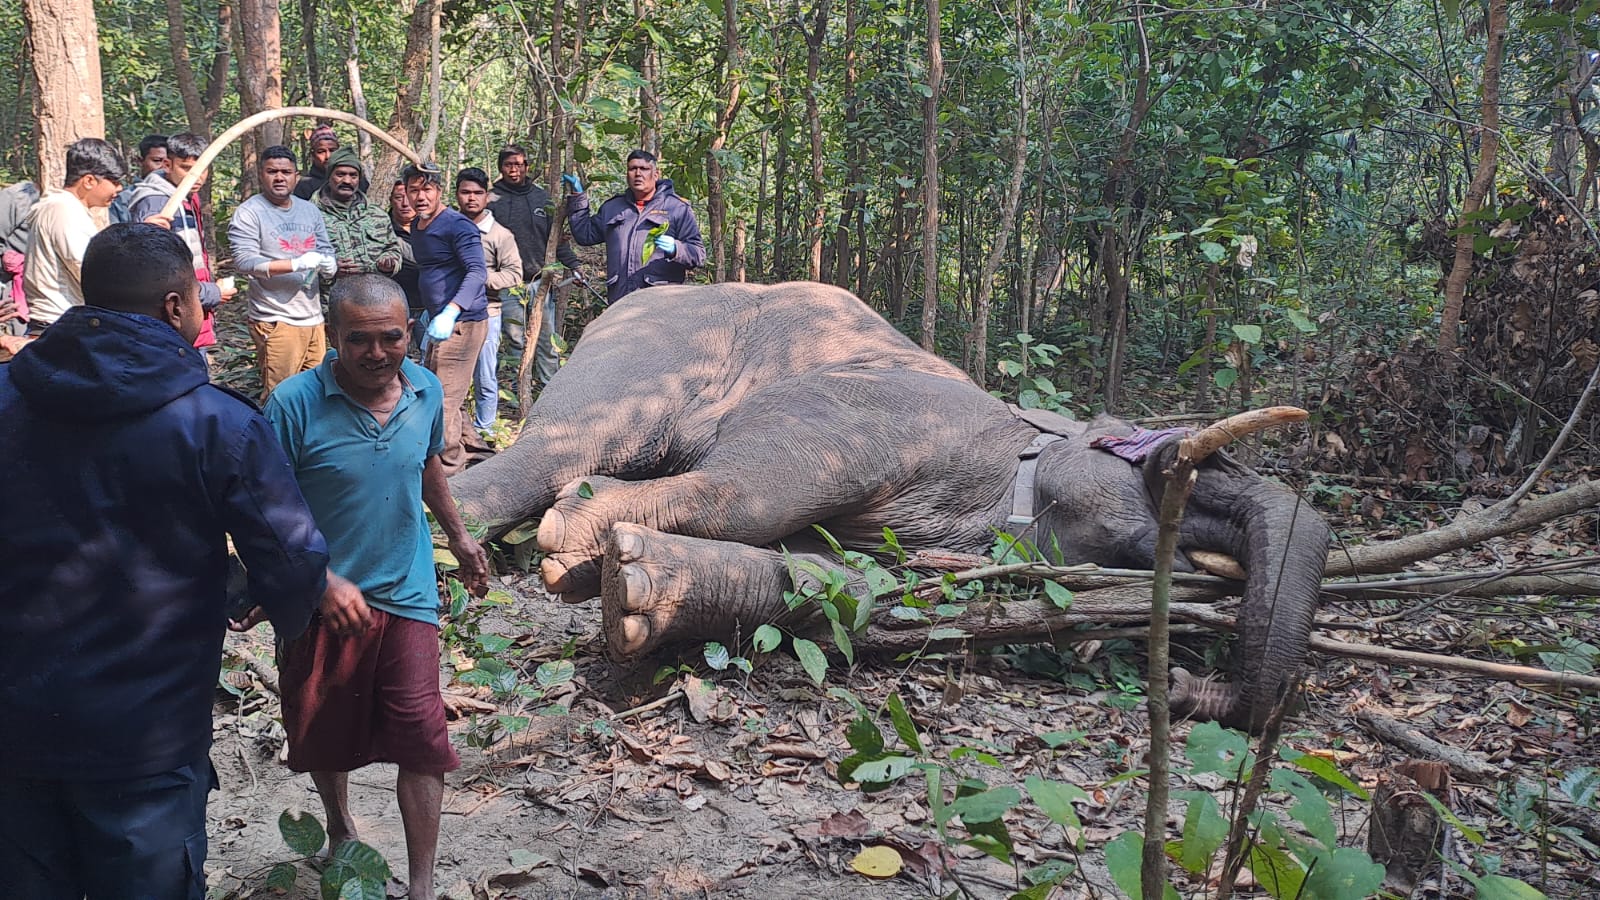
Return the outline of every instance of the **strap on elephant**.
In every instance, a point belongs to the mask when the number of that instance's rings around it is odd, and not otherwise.
[[[1061,435],[1045,432],[1039,434],[1019,455],[1020,464],[1013,481],[1012,492],[1012,511],[1006,522],[1006,532],[1016,535],[1033,523],[1035,518],[1034,503],[1038,460],[1044,449],[1053,443],[1064,439]]]

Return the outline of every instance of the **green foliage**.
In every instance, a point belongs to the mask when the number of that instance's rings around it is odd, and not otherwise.
[[[319,892],[323,900],[382,900],[386,895],[386,884],[391,874],[388,864],[375,849],[360,841],[350,840],[333,847],[319,878]],[[321,851],[328,837],[320,821],[310,813],[295,813],[286,810],[279,816],[279,833],[291,851],[303,858],[311,858]],[[265,879],[265,887],[281,892],[293,890],[298,872],[292,863],[279,863],[272,866]]]

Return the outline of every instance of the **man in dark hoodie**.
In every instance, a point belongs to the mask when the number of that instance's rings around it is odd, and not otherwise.
[[[588,246],[604,242],[607,249],[607,299],[611,304],[639,288],[685,281],[687,271],[704,264],[706,256],[697,220],[689,204],[676,195],[671,179],[661,179],[655,155],[640,148],[627,156],[626,182],[629,189],[604,201],[597,216],[591,213],[589,199],[576,175],[566,174],[561,177],[570,190],[567,200],[569,229],[577,243]]]
[[[523,278],[531,287],[523,296],[506,295],[502,316],[505,342],[514,357],[521,357],[528,314],[526,305],[534,292],[531,286],[538,279],[544,266],[551,225],[549,193],[530,179],[526,151],[520,146],[512,144],[502,148],[498,155],[498,169],[502,177],[493,184],[488,209],[496,221],[510,231],[517,245]],[[547,384],[559,367],[558,355],[551,337],[556,332],[554,292],[547,292],[541,311],[542,321],[536,357],[536,373],[541,384]],[[578,270],[580,261],[570,244],[564,241],[558,244],[557,259],[569,269]]]
[[[217,784],[208,757],[212,734],[211,708],[226,624],[227,536],[248,569],[249,591],[284,638],[302,633],[314,609],[360,602],[360,589],[327,573],[328,551],[269,424],[244,397],[212,384],[193,344],[203,318],[189,252],[179,237],[153,224],[115,224],[91,239],[81,266],[85,305],[70,309],[0,373],[0,456],[15,474],[0,513],[0,802],[0,897],[203,898],[207,792]]]

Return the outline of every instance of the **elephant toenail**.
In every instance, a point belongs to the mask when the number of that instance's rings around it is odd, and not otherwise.
[[[648,607],[652,591],[652,586],[649,576],[642,568],[630,565],[621,567],[620,572],[625,588],[622,600],[623,606],[631,612],[640,612]]]
[[[540,571],[547,591],[560,592],[566,587],[566,579],[569,569],[552,557],[547,557],[541,564]]]
[[[628,616],[619,621],[624,653],[635,653],[641,650],[649,639],[651,631],[649,620],[647,616]]]
[[[640,559],[644,552],[644,542],[642,536],[630,530],[617,528],[612,532],[620,562],[631,562]]]
[[[537,537],[539,548],[546,552],[553,552],[561,549],[565,534],[565,525],[564,516],[552,509],[546,512],[542,518],[538,528]]]

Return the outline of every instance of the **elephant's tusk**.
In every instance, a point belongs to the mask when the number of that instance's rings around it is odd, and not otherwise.
[[[423,163],[422,157],[386,131],[358,116],[338,110],[312,106],[296,106],[261,111],[242,120],[231,127],[210,143],[161,209],[159,216],[170,219],[213,161],[224,149],[246,133],[264,123],[281,118],[304,116],[329,119],[349,124],[369,133],[415,163]]]
[[[1197,434],[1181,441],[1178,458],[1192,465],[1196,465],[1236,438],[1271,428],[1306,421],[1310,414],[1302,408],[1287,406],[1276,406],[1239,413],[1208,426]]]
[[[1191,562],[1208,573],[1220,577],[1243,581],[1247,578],[1246,571],[1234,557],[1223,553],[1205,550],[1186,550],[1185,554]]]

